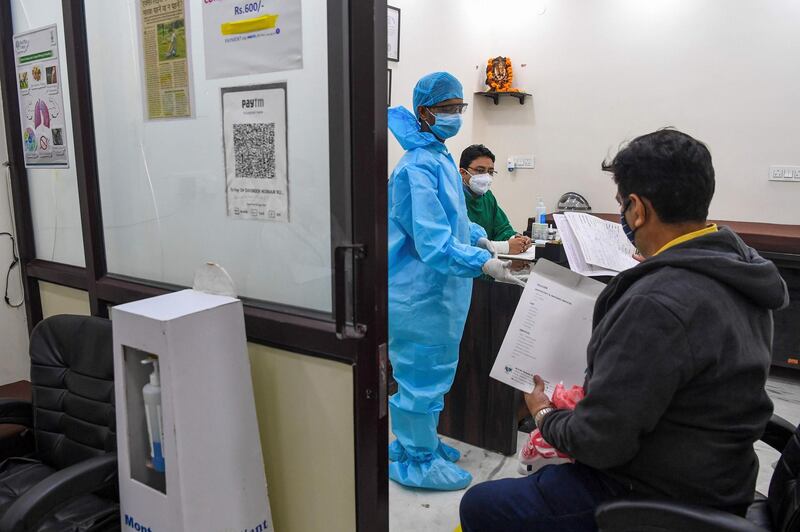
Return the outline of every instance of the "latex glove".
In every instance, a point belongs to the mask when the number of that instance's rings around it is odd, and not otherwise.
[[[492,257],[496,257],[498,252],[494,245],[494,242],[490,241],[487,237],[482,237],[476,242],[476,246],[485,249],[491,253]]]
[[[515,272],[520,272],[529,269],[530,263],[526,261],[520,260],[512,260],[511,264],[510,269]]]
[[[504,282],[521,286],[525,286],[524,282],[513,275],[510,270],[510,261],[504,261],[496,258],[492,258],[483,265],[482,270],[485,274],[489,275],[499,282]]]

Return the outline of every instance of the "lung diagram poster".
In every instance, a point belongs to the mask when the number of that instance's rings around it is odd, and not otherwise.
[[[286,83],[221,89],[223,116],[223,133],[226,185],[227,213],[230,217],[247,220],[259,220],[281,222],[289,222],[287,131],[287,103]]]
[[[302,69],[302,25],[300,0],[203,0],[203,10],[206,78],[210,79]]]
[[[14,49],[20,110],[20,116],[25,166],[29,168],[67,168],[69,164],[66,123],[61,82],[57,29],[55,25],[13,35]]]

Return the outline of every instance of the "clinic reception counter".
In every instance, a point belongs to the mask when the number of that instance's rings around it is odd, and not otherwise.
[[[479,278],[474,281],[470,309],[461,343],[459,365],[451,391],[445,397],[445,405],[440,417],[439,433],[481,448],[509,455],[516,452],[517,440],[517,412],[522,399],[522,393],[488,377],[521,296],[523,289],[518,286]]]

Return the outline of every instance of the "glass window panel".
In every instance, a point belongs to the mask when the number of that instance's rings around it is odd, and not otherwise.
[[[130,0],[86,0],[86,7],[93,105],[108,271],[116,275],[190,286],[195,269],[207,261],[219,262],[232,275],[241,296],[328,313],[331,309],[331,233],[329,169],[327,11],[326,0],[305,0],[302,4],[303,69],[283,72],[206,80],[202,2],[188,1],[187,31],[194,104],[194,118],[145,121],[142,57],[137,2]],[[221,97],[223,87],[287,83],[289,222],[248,221],[227,216]]]
[[[66,120],[66,134],[69,153],[69,169],[50,169],[28,168],[27,171],[36,254],[36,258],[79,266],[85,266],[84,254],[72,132],[71,109],[69,95],[69,75],[67,67],[61,2],[50,0],[11,0],[14,33],[18,33],[56,24],[59,44],[59,64]],[[20,134],[18,129],[8,134]]]

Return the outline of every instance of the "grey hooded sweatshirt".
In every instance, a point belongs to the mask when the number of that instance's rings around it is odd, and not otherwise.
[[[773,408],[764,387],[770,366],[773,334],[772,311],[788,305],[788,291],[775,266],[746,245],[733,231],[723,227],[717,232],[674,246],[614,278],[599,297],[594,310],[593,333],[587,350],[586,395],[574,411],[558,410],[544,417],[542,432],[546,440],[583,464],[601,470],[636,493],[685,501],[743,514],[753,497],[759,464],[752,444],[762,435]]]

